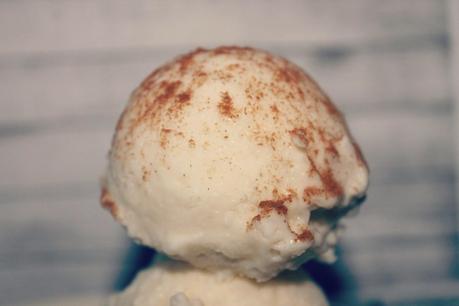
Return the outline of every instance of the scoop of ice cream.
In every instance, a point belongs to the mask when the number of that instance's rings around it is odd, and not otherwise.
[[[161,264],[141,273],[125,291],[112,297],[109,302],[109,306],[132,306],[136,305],[149,306],[281,306],[285,305],[304,306],[324,306],[328,304],[322,292],[309,278],[303,271],[287,272],[267,283],[257,283],[249,279],[216,272],[208,272],[200,270],[175,262],[169,262]]]
[[[101,202],[137,241],[200,267],[210,269],[227,269],[261,281],[271,278],[285,268],[293,269],[309,258],[317,256],[332,259],[338,220],[361,201],[365,194],[368,181],[368,170],[358,147],[351,136],[340,113],[313,80],[298,67],[284,59],[259,50],[235,47],[222,47],[212,50],[199,49],[176,59],[154,71],[133,93],[118,123],[109,156],[109,164],[103,184]]]

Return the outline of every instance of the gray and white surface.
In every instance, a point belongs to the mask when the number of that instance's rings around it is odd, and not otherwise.
[[[127,244],[125,234],[98,205],[98,183],[116,119],[134,86],[155,67],[170,57],[199,46],[210,47],[222,44],[253,45],[281,54],[299,64],[312,74],[343,111],[369,162],[372,171],[369,197],[359,216],[350,221],[343,243],[343,259],[356,279],[361,299],[390,301],[459,296],[458,215],[457,149],[459,136],[457,107],[459,82],[459,6],[457,1],[375,1],[356,0],[340,1],[183,1],[63,0],[0,0],[0,305],[72,295],[106,293],[120,269]]]

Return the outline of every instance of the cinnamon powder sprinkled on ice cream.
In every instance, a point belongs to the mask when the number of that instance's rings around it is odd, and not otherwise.
[[[110,152],[108,168],[104,185],[105,198],[102,202],[128,230],[130,235],[142,242],[174,257],[208,269],[227,269],[263,282],[285,269],[293,269],[300,263],[298,258],[329,257],[332,247],[327,245],[326,235],[334,235],[339,218],[359,203],[365,194],[368,182],[368,170],[362,154],[346,125],[343,116],[313,79],[300,68],[283,58],[258,49],[230,46],[209,50],[199,49],[177,58],[153,71],[133,93],[118,123]],[[326,220],[318,219],[315,209],[331,210]]]

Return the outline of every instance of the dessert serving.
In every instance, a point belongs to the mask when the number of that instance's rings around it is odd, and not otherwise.
[[[241,288],[242,299],[258,295],[267,298],[277,296],[270,305],[285,305],[281,297],[285,291],[305,294],[304,303],[296,300],[288,305],[323,305],[308,302],[308,291],[300,288],[313,288],[309,292],[321,292],[310,280],[286,283],[276,278],[266,283],[285,269],[294,270],[311,257],[333,262],[339,228],[339,220],[363,201],[368,183],[368,169],[358,146],[352,137],[341,114],[315,82],[299,67],[282,58],[257,49],[236,47],[220,47],[212,50],[199,49],[177,58],[152,72],[134,91],[118,122],[109,155],[109,161],[102,185],[101,202],[126,229],[132,238],[176,260],[188,262],[191,267],[169,268],[179,263],[169,263],[142,274],[123,295],[149,295],[148,302],[133,305],[204,305],[247,305],[231,298],[218,303],[206,290],[227,292]],[[301,280],[303,272],[290,272]],[[131,305],[114,300],[113,305]],[[189,280],[194,278],[197,283],[191,285]],[[177,292],[171,289],[177,283]]]

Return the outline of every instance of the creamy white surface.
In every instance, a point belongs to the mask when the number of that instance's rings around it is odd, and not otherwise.
[[[329,304],[318,286],[309,279],[303,271],[288,272],[266,283],[258,283],[249,279],[216,272],[207,272],[192,268],[187,265],[175,262],[169,262],[160,264],[141,273],[127,289],[121,293],[111,297],[108,306],[282,306],[286,305],[293,306],[325,306]]]
[[[109,155],[109,164],[103,184],[104,192],[102,201],[120,223],[124,225],[132,237],[173,257],[187,261],[196,266],[209,269],[227,269],[263,282],[285,269],[293,269],[304,260],[316,256],[333,259],[330,243],[325,238],[335,227],[338,219],[354,200],[364,195],[368,184],[368,171],[340,115],[317,85],[297,67],[280,58],[252,49],[226,48],[210,51],[198,51],[168,64],[147,78],[133,93],[126,109],[120,120]],[[310,218],[312,210],[334,208],[340,211],[329,218],[318,220]]]

